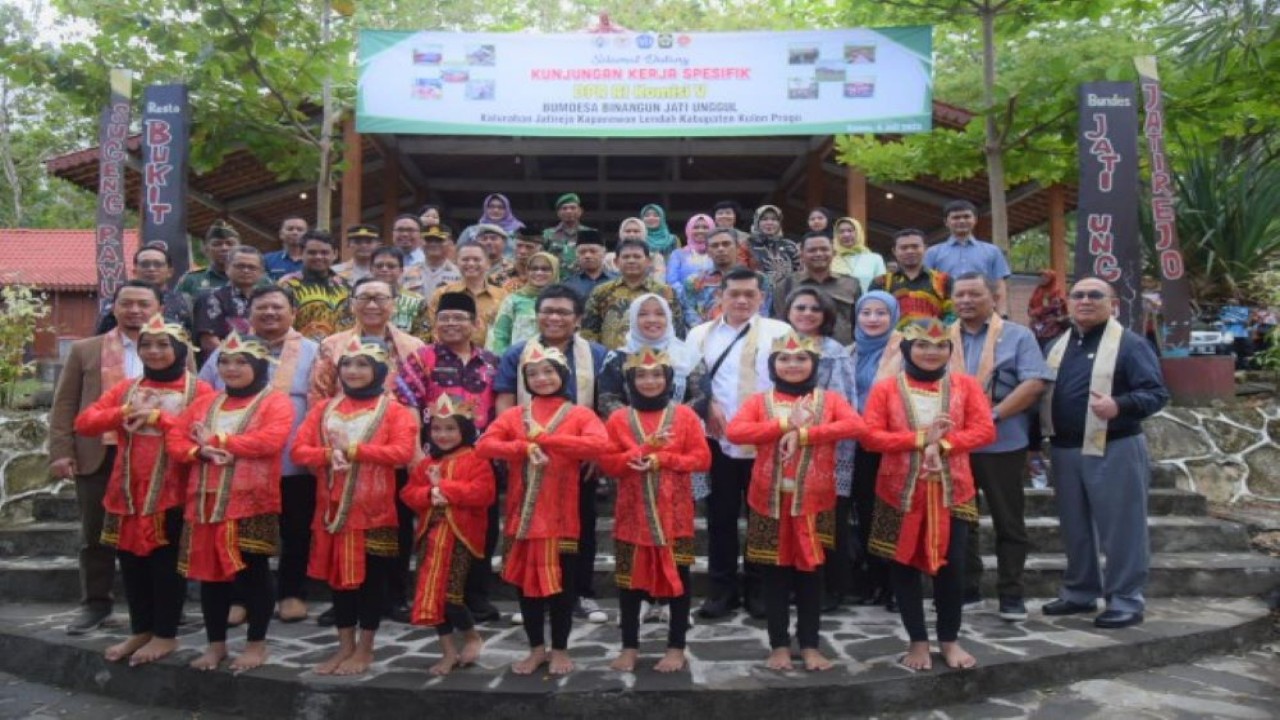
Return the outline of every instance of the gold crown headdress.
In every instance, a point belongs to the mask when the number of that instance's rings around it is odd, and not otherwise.
[[[771,353],[792,354],[803,352],[821,356],[821,350],[817,338],[803,336],[793,330],[785,335],[774,340],[771,347]]]
[[[932,344],[942,344],[950,341],[950,337],[946,327],[941,321],[935,318],[929,317],[915,320],[908,324],[902,331],[903,339],[909,341],[922,341]]]
[[[469,399],[455,399],[447,393],[440,396],[430,410],[430,417],[435,418],[447,418],[456,416],[471,420],[475,419],[475,403]]]
[[[350,341],[342,348],[338,361],[348,357],[365,356],[376,362],[383,363],[388,362],[388,354],[386,349],[379,344],[365,342],[358,336],[353,336]]]
[[[190,345],[190,340],[188,334],[181,324],[167,322],[161,313],[157,313],[150,318],[145,325],[141,328],[140,332],[148,334],[163,334],[168,335],[176,340],[185,344]]]
[[[648,369],[658,367],[672,367],[671,357],[664,351],[646,345],[640,350],[629,354],[623,366],[623,372],[633,369],[643,368]]]
[[[347,238],[365,238],[367,237],[376,238],[380,237],[378,233],[366,227],[361,226],[351,230],[347,234]]]
[[[274,361],[269,348],[258,338],[254,336],[245,337],[234,331],[224,340],[219,349],[221,355],[238,354],[246,354],[259,359],[270,361]]]
[[[522,353],[520,361],[521,366],[544,361],[548,361],[569,369],[569,364],[565,354],[555,347],[548,347],[543,345],[535,339],[531,339],[527,343]]]

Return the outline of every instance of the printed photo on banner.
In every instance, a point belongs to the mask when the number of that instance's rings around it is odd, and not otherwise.
[[[876,46],[872,45],[845,45],[844,52],[845,62],[849,64],[874,64],[876,61]]]
[[[788,63],[792,65],[811,65],[816,63],[820,54],[819,48],[815,45],[809,44],[796,45],[792,44],[789,49],[789,54]]]
[[[844,85],[844,97],[849,98],[870,98],[874,96],[875,86],[875,78],[872,76],[855,76],[847,78],[848,80]]]
[[[817,64],[815,73],[815,77],[818,82],[844,82],[846,79],[846,66],[843,60],[822,59]]]
[[[413,49],[413,65],[439,65],[443,59],[443,49],[441,44],[431,44]]]

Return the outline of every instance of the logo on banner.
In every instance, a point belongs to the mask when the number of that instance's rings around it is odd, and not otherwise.
[[[652,35],[646,33],[638,36],[637,35],[636,42],[637,47],[641,49],[648,49],[653,47],[654,43],[654,39]]]

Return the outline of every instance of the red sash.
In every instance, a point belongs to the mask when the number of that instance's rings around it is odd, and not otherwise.
[[[684,588],[678,572],[673,550],[671,545],[657,547],[653,546],[635,545],[631,571],[631,589],[647,591],[652,597],[663,598],[681,597],[684,593]]]
[[[192,523],[190,530],[190,542],[187,553],[185,574],[187,578],[208,582],[231,582],[238,572],[246,567],[239,548],[238,535],[238,521],[233,520],[211,523]]]
[[[946,554],[950,540],[950,513],[944,502],[944,485],[935,479],[927,479],[922,485],[923,501],[902,517],[902,523],[896,547],[895,561],[918,569],[932,576],[936,575],[939,569],[946,564]]]
[[[559,559],[559,540],[555,538],[533,539],[513,540],[504,560],[502,575],[503,580],[518,587],[522,595],[529,597],[550,597],[563,591],[562,576]]]
[[[352,590],[358,588],[364,582],[366,571],[365,534],[363,530],[344,529],[333,533],[318,528],[313,534],[312,542],[307,571],[309,577],[325,581],[335,590]]]
[[[457,539],[449,523],[441,514],[429,513],[428,518],[435,516],[435,520],[426,531],[421,566],[418,571],[413,605],[411,609],[411,623],[417,625],[435,626],[444,623],[450,573]]]
[[[165,535],[164,527],[165,521],[165,510],[148,515],[120,515],[116,548],[141,557],[149,556],[156,548],[167,545],[171,542]]]

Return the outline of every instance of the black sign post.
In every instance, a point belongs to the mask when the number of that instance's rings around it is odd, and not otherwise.
[[[98,282],[99,308],[104,311],[116,291],[126,281],[126,262],[123,237],[126,180],[125,176],[131,108],[131,73],[122,69],[111,69],[110,74],[110,97],[101,115],[99,137],[99,184],[95,224],[95,260]]]
[[[190,247],[187,231],[186,192],[189,149],[189,111],[187,87],[182,84],[149,86],[145,89],[142,130],[143,143],[142,214],[142,244],[162,244],[168,249],[174,264],[173,279],[180,278],[190,267]]]
[[[1142,313],[1141,276],[1141,247],[1138,218],[1138,126],[1136,93],[1132,83],[1118,82],[1083,83],[1079,89],[1079,162],[1080,172],[1075,271],[1076,276],[1095,275],[1111,284],[1120,302],[1118,318],[1125,327],[1141,333]]]

